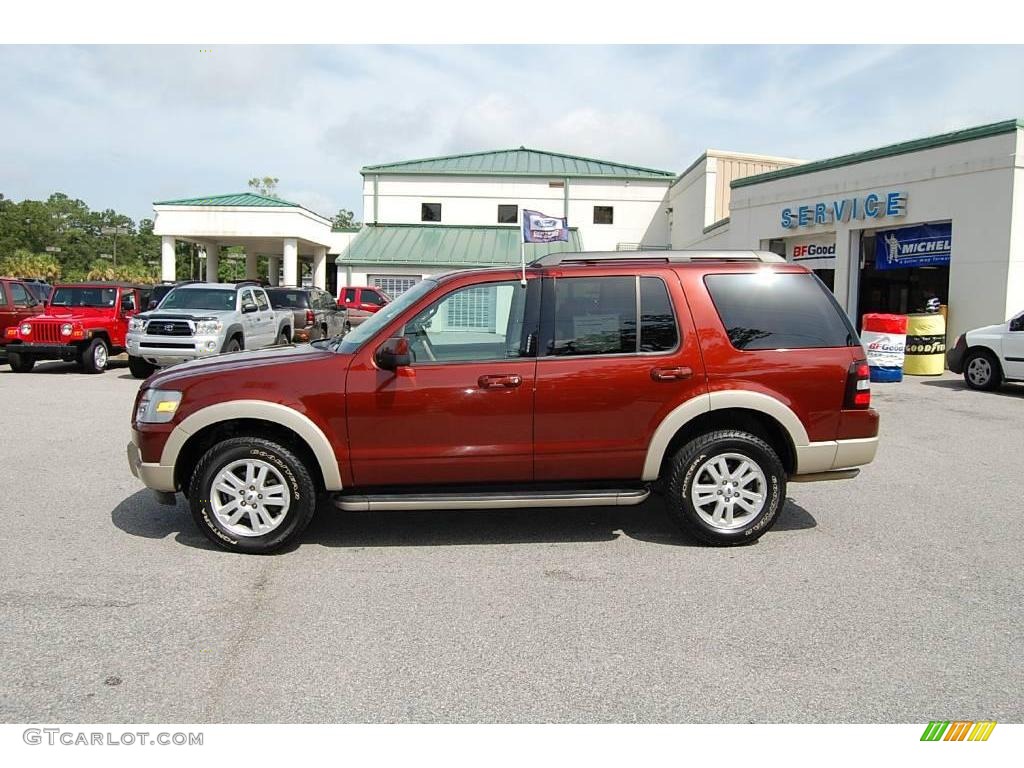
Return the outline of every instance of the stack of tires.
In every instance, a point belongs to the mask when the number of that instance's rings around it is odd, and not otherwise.
[[[870,380],[874,382],[900,382],[903,377],[908,321],[905,315],[872,313],[863,315],[861,338],[868,359]]]

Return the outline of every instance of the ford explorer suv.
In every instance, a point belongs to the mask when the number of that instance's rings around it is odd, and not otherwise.
[[[9,364],[13,371],[23,373],[31,371],[36,362],[42,360],[60,360],[77,362],[86,373],[100,373],[107,369],[110,356],[125,352],[125,338],[130,321],[148,300],[149,286],[112,282],[84,282],[55,285],[44,312],[27,319],[5,331]]]
[[[785,502],[787,482],[851,478],[876,455],[879,416],[870,406],[869,371],[857,334],[831,293],[813,273],[767,252],[656,252],[551,254],[526,269],[467,270],[424,279],[342,338],[191,363],[152,376],[137,393],[127,454],[131,470],[167,504],[184,493],[196,524],[210,540],[229,550],[262,554],[289,544],[305,529],[322,498],[349,511],[638,505],[658,490],[672,518],[693,537],[716,546],[753,542],[771,528]]]
[[[30,287],[27,281],[11,278],[0,278],[0,361],[7,361],[6,347],[8,340],[7,330],[12,328],[11,337],[15,337],[22,322],[44,311],[43,303]]]
[[[225,353],[291,343],[292,315],[290,311],[280,312],[273,309],[265,290],[257,284],[245,283],[192,283],[176,287],[164,297],[156,310],[139,314],[130,325],[127,340],[130,371],[134,377],[144,379],[153,373],[156,368]]]
[[[1005,381],[1024,381],[1024,311],[1003,323],[979,328],[960,335],[953,346],[947,352],[947,364],[950,370],[963,376],[968,387],[979,390],[995,390]]]

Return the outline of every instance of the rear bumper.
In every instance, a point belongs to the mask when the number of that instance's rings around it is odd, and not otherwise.
[[[127,458],[130,470],[135,477],[141,480],[145,486],[160,493],[172,493],[176,491],[174,476],[174,467],[151,463],[143,462],[138,444],[138,436],[133,430],[131,439],[126,447]]]
[[[954,373],[959,374],[963,374],[963,362],[967,349],[966,337],[962,334],[957,340],[954,346],[947,350],[946,357],[946,362],[948,369]]]
[[[873,437],[819,442],[796,448],[797,468],[795,476],[850,469],[871,463],[875,457],[878,445],[878,436]]]

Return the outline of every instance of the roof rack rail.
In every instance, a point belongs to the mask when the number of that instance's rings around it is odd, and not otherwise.
[[[689,263],[709,261],[782,263],[786,260],[777,254],[764,251],[698,250],[645,250],[641,251],[568,252],[550,253],[531,262],[530,267],[546,267],[571,264],[580,264],[649,261],[669,263]]]

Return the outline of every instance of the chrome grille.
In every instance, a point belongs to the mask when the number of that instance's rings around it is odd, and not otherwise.
[[[149,335],[168,336],[193,336],[192,329],[187,321],[179,320],[169,320],[151,319],[147,325],[146,331]]]

